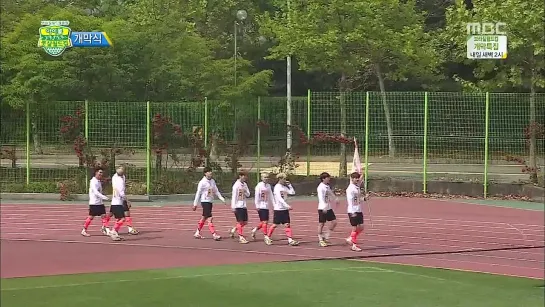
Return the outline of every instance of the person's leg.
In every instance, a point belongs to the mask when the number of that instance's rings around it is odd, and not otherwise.
[[[90,205],[89,208],[88,215],[84,223],[81,233],[82,236],[88,237],[91,235],[89,234],[88,234],[87,230],[91,223],[94,218],[94,210],[92,205]]]
[[[335,229],[337,225],[336,215],[332,209],[331,209],[326,212],[326,221],[329,222],[328,229],[325,233],[324,236],[325,241],[328,242],[331,234]]]
[[[318,210],[318,234],[319,244],[321,247],[325,247],[328,245],[327,244],[324,237],[323,230],[324,227],[326,222],[326,216],[324,211],[322,210]]]

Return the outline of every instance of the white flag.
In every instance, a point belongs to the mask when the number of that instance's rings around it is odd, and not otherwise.
[[[356,138],[354,136],[354,152],[353,161],[352,172],[358,172],[361,176],[362,174],[362,169],[361,162],[360,160],[358,147]]]

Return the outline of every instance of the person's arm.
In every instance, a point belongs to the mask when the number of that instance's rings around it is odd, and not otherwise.
[[[99,188],[100,182],[96,181],[94,181],[92,185],[91,183],[91,192],[96,196],[102,199],[103,200],[107,200],[110,199],[106,196],[99,192]]]
[[[250,197],[251,193],[250,195],[250,191],[247,183],[244,183],[245,194],[246,198]]]
[[[213,180],[213,182],[215,193],[218,198],[225,203],[226,201],[225,199],[221,194],[216,184],[215,180]]]
[[[317,190],[317,194],[319,203],[324,204],[322,203],[327,203],[326,198],[327,190],[323,185],[319,185],[318,189]]]
[[[202,194],[203,189],[203,185],[202,181],[200,181],[197,187],[197,189],[193,205],[193,207],[197,208],[200,198]]]
[[[261,194],[259,184],[255,187],[254,191],[255,195],[254,196],[254,202],[256,210],[258,209],[258,205],[261,201]]]
[[[231,208],[234,210],[236,207],[236,203],[238,200],[238,194],[239,184],[237,181],[234,185],[233,183],[232,191],[231,204]]]
[[[288,194],[291,195],[295,195],[295,191],[292,185],[290,184],[292,183],[288,183],[287,186],[288,190]]]
[[[337,197],[331,188],[327,189],[327,193],[328,193],[330,198],[332,199],[330,200],[334,200],[335,204],[338,205],[339,205],[339,201]]]
[[[274,206],[276,201],[273,193],[272,188],[268,188],[267,190],[268,190],[267,192],[269,196],[269,201],[272,206]]]

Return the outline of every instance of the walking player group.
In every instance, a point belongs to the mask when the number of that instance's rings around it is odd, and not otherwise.
[[[293,208],[288,204],[288,195],[295,195],[295,190],[283,172],[276,175],[277,183],[272,187],[270,173],[261,173],[261,180],[255,187],[255,208],[260,221],[251,231],[251,236],[254,241],[258,232],[262,231],[264,243],[269,246],[273,244],[272,236],[276,228],[282,224],[289,245],[294,246],[300,245],[298,241],[294,239],[291,225],[290,212]],[[106,213],[106,208],[103,202],[110,199],[102,193],[101,180],[103,176],[103,168],[95,168],[94,177],[90,180],[89,191],[89,215],[85,221],[81,234],[86,237],[91,236],[86,231],[94,218],[100,216],[102,220],[102,233],[110,237],[116,242],[124,239],[118,234],[122,226],[126,223],[129,234],[137,236],[138,232],[132,225],[132,219],[130,215],[131,202],[127,198],[125,191],[125,176],[123,167],[118,167],[112,178],[113,195],[111,201],[110,211]],[[203,239],[201,232],[206,223],[214,241],[223,239],[217,232],[213,223],[213,203],[216,198],[227,204],[226,200],[220,192],[213,177],[211,168],[205,167],[203,177],[198,184],[192,210],[196,211],[199,205],[202,209],[202,215],[198,222],[197,228],[193,236],[197,239]],[[318,223],[317,236],[319,246],[328,247],[330,235],[338,224],[334,209],[340,204],[330,185],[331,176],[326,172],[320,175],[320,183],[317,188],[318,205],[317,210]],[[347,212],[351,228],[350,236],[345,239],[352,251],[362,251],[357,242],[358,237],[363,231],[364,218],[362,213],[363,201],[367,201],[368,195],[362,195],[361,188],[362,176],[357,172],[350,174],[350,183],[346,190]],[[251,194],[247,183],[248,175],[245,171],[241,171],[232,187],[231,207],[237,223],[229,231],[230,238],[238,238],[238,242],[242,244],[249,243],[244,234],[244,228],[248,223],[249,219],[247,201]],[[114,227],[110,228],[109,224],[112,215],[115,219]],[[270,214],[272,208],[272,223],[270,223]]]

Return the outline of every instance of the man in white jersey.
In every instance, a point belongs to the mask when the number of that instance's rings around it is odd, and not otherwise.
[[[94,171],[94,177],[90,180],[89,189],[89,211],[82,230],[81,235],[88,237],[90,236],[87,231],[88,228],[95,216],[100,216],[102,219],[102,229],[103,233],[110,235],[107,226],[106,213],[106,209],[103,203],[104,200],[108,200],[108,197],[102,194],[102,186],[101,182],[104,173],[102,167],[97,167]]]
[[[259,218],[260,222],[257,227],[253,228],[251,234],[252,237],[255,241],[256,233],[260,228],[262,231],[266,241],[268,237],[268,228],[270,208],[274,205],[274,197],[271,186],[269,183],[269,173],[261,173],[261,179],[262,181],[257,184],[255,188],[255,207],[258,213]]]
[[[130,214],[131,202],[127,199],[125,191],[126,191],[126,179],[123,166],[118,166],[116,172],[112,177],[112,186],[114,195],[112,199],[112,205],[115,197],[121,198],[122,208],[124,211],[124,224],[127,225],[128,233],[132,235],[136,235],[140,233],[133,227],[132,222],[132,218]],[[111,217],[115,215],[111,206],[110,211],[107,217],[108,222]],[[120,210],[119,208],[115,208],[116,210]]]
[[[112,185],[113,195],[110,208],[109,217],[113,216],[116,220],[113,227],[110,231],[110,235],[113,240],[122,240],[123,238],[119,236],[118,232],[125,221],[125,211],[124,204],[126,203],[125,188],[125,176],[123,175],[124,167],[117,167],[117,173],[112,176]]]
[[[231,229],[230,234],[231,238],[234,238],[236,232],[239,237],[239,243],[243,244],[247,244],[248,242],[244,236],[243,231],[244,226],[246,226],[248,221],[248,216],[246,200],[250,195],[250,192],[247,183],[248,174],[244,171],[240,171],[238,175],[238,179],[233,185],[232,189],[231,204],[231,208],[235,215],[236,221],[237,223],[235,227]]]
[[[193,208],[192,208],[194,212],[198,206],[199,200],[202,208],[202,216],[198,223],[198,227],[194,235],[195,238],[202,239],[201,232],[205,222],[208,221],[208,227],[211,233],[212,233],[213,239],[217,241],[221,240],[221,236],[216,233],[213,223],[212,211],[213,205],[214,196],[216,196],[225,203],[225,198],[221,194],[218,189],[215,181],[212,177],[212,169],[209,167],[205,167],[203,171],[204,172],[204,176],[198,184],[197,190],[194,201]]]
[[[269,228],[265,242],[268,245],[272,245],[272,235],[275,229],[280,225],[284,225],[285,234],[287,235],[289,245],[294,246],[300,245],[298,244],[300,243],[292,238],[292,233],[290,215],[289,211],[293,209],[287,202],[288,195],[294,195],[295,191],[289,181],[287,181],[287,175],[283,173],[279,173],[277,176],[278,181],[273,190],[274,200],[273,225]]]
[[[330,234],[335,228],[337,224],[336,216],[332,207],[333,200],[338,206],[338,201],[336,196],[330,186],[330,182],[331,178],[330,173],[324,172],[320,174],[321,183],[317,186],[318,206],[318,233],[319,245],[322,247],[327,247]],[[323,229],[327,222],[330,222],[329,228],[324,234]]]
[[[347,204],[347,211],[349,219],[352,229],[350,237],[346,238],[346,242],[351,245],[351,249],[354,251],[362,251],[357,244],[357,238],[360,233],[363,232],[364,219],[362,211],[362,200],[360,187],[361,183],[361,174],[355,172],[350,175],[350,180],[351,182],[346,190]],[[362,199],[367,201],[367,195]]]

